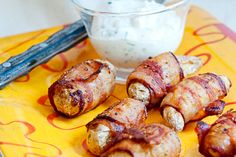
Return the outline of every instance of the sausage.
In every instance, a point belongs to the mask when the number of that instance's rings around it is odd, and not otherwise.
[[[209,157],[232,157],[236,155],[236,111],[234,111],[230,110],[221,116],[214,124],[210,125],[206,124],[206,123],[201,121],[197,123],[195,130],[197,132],[199,144],[199,150],[202,155]]]
[[[88,134],[87,139],[87,144],[88,148],[93,154],[98,155],[99,155],[113,143],[116,136],[121,133],[124,129],[133,127],[139,125],[143,123],[147,117],[147,113],[146,109],[145,104],[139,101],[130,98],[126,98],[117,103],[116,103],[100,114],[93,120],[86,125]]]
[[[195,121],[207,116],[221,114],[224,108],[225,103],[220,100],[226,96],[231,86],[231,82],[226,76],[222,75],[218,75],[211,73],[207,73],[195,76],[194,76],[184,80],[174,87],[174,89],[166,95],[161,104],[161,112],[163,117],[169,126],[173,128],[178,131],[182,131],[186,123],[190,121]]]
[[[181,148],[181,143],[179,138],[175,132],[171,129],[161,124],[150,124],[146,125],[143,125],[138,128],[133,128],[123,132],[123,133],[117,140],[115,144],[111,147],[104,153],[103,152],[102,157],[176,157],[180,156]]]
[[[126,84],[128,96],[135,99],[142,101],[146,104],[148,108],[152,108],[152,107],[160,102],[170,89],[178,83],[185,77],[195,72],[202,66],[202,62],[200,58],[195,57],[191,56],[175,56],[173,53],[169,52],[168,53],[164,53],[158,56],[146,60],[133,71],[129,76],[127,80],[127,84]]]
[[[104,60],[92,59],[93,60],[88,60],[74,66],[63,74],[58,80],[51,85],[48,91],[49,100],[55,111],[60,113],[68,117],[72,117],[80,115],[93,109],[103,102],[109,97],[112,92],[114,88],[115,82],[116,70],[114,66],[109,62]]]

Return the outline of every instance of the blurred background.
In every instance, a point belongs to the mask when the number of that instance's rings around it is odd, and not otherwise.
[[[33,31],[35,30],[47,28],[72,22],[79,18],[78,14],[76,12],[74,7],[70,0],[0,0],[0,37],[2,37],[21,33]],[[193,0],[193,4],[202,7],[220,20],[233,30],[236,32],[236,21],[234,16],[236,15],[236,0]]]

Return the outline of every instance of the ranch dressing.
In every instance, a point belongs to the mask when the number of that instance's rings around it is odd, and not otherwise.
[[[139,64],[145,59],[151,56],[155,56],[161,53],[168,51],[175,51],[179,44],[182,38],[183,28],[180,17],[178,17],[174,11],[168,11],[166,12],[160,13],[152,15],[138,16],[121,17],[99,16],[94,17],[91,33],[92,33],[91,40],[98,53],[110,61],[119,68],[127,69],[131,69],[135,67]],[[151,1],[136,1],[136,7],[138,7],[140,11],[149,10],[160,10],[166,7],[162,5]],[[109,3],[113,1],[107,1],[107,9],[114,10],[121,10],[125,8],[128,12],[130,6],[132,11],[135,5],[128,4],[127,6],[128,1],[124,1]]]

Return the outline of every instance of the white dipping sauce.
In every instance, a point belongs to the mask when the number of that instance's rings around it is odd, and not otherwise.
[[[94,16],[93,22],[91,28],[91,33],[90,38],[94,47],[96,48],[97,52],[110,61],[115,65],[122,70],[126,71],[134,68],[144,60],[151,56],[156,56],[161,53],[168,51],[175,51],[181,41],[184,27],[180,17],[179,18],[174,10],[170,10],[165,12],[142,16],[138,15],[122,16],[106,16],[106,14],[103,16]],[[133,0],[129,1],[125,0],[101,0],[97,5],[95,0],[92,7],[93,10],[117,13],[129,12],[133,12],[137,11],[141,12],[146,11],[156,11],[161,10],[166,7],[151,0]]]

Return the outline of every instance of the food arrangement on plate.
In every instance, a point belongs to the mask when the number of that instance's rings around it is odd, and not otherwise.
[[[182,131],[186,123],[193,121],[198,121],[207,116],[216,115],[220,115],[223,111],[225,104],[221,99],[227,95],[231,86],[231,82],[227,76],[212,73],[208,73],[192,76],[202,65],[200,58],[191,56],[175,56],[172,52],[167,52],[154,57],[151,57],[140,64],[129,76],[127,80],[127,91],[129,98],[125,98],[114,104],[104,111],[96,116],[93,120],[86,125],[87,129],[87,145],[90,152],[98,156],[145,156],[149,157],[160,156],[180,156],[181,148],[181,143],[179,138],[175,131]],[[48,93],[50,101],[55,111],[68,117],[72,117],[80,115],[93,109],[107,99],[111,94],[115,83],[116,69],[110,62],[103,60],[87,60],[73,67],[67,71],[49,88]],[[229,112],[221,116],[211,127],[203,122],[199,122],[196,128],[199,139],[199,149],[201,153],[207,156],[232,156],[236,152],[235,144],[236,140],[235,131],[235,112]],[[144,124],[149,112],[148,111],[154,108],[160,108],[162,117],[167,123],[161,124],[157,122],[152,124]],[[227,132],[226,136],[223,132]]]
[[[129,0],[129,6],[126,1],[106,0],[93,0],[93,4],[87,0],[73,0],[79,7],[82,19],[68,26],[47,30],[44,43],[40,35],[45,31],[39,32],[40,38],[32,33],[3,40],[0,49],[5,50],[4,43],[9,47],[9,54],[2,52],[0,60],[9,59],[1,65],[0,88],[2,88],[25,70],[24,73],[62,51],[72,47],[68,52],[58,55],[44,65],[38,66],[35,70],[6,87],[0,95],[2,119],[0,120],[1,130],[0,149],[8,156],[116,156],[192,156],[232,156],[236,155],[235,115],[235,106],[226,106],[232,104],[236,104],[234,89],[230,89],[232,81],[236,80],[234,60],[235,41],[234,34],[222,24],[200,9],[193,7],[189,13],[188,23],[184,31],[185,20],[189,7],[189,0],[172,0],[168,1],[158,0]],[[24,40],[30,38],[29,43],[22,42],[24,46],[17,43],[18,39]],[[83,40],[88,34],[90,43],[86,40],[74,47],[75,43]],[[84,8],[78,3],[91,4],[92,8]],[[181,47],[176,51],[183,35],[183,31],[185,32]],[[31,47],[25,53],[15,56],[20,52],[24,52],[26,47]],[[196,73],[203,66],[201,74]],[[39,44],[32,47],[31,43],[40,43]],[[17,148],[16,154],[11,148]],[[96,50],[96,54],[91,46],[91,43]],[[97,5],[101,10],[96,10]],[[70,70],[65,70],[72,66]]]

